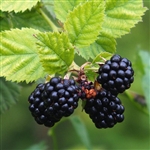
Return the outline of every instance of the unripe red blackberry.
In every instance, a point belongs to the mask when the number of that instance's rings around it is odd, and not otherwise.
[[[84,107],[85,112],[89,115],[92,120],[97,128],[110,128],[114,126],[117,122],[122,122],[124,119],[124,114],[123,116],[124,109],[123,105],[121,103],[120,99],[117,97],[113,95],[112,95],[110,91],[106,91],[105,89],[100,89],[102,90],[98,92],[95,98],[91,98],[86,100],[86,103]]]
[[[36,88],[31,94],[28,99],[28,100],[30,104],[29,109],[38,124],[43,124],[46,126],[51,127],[58,121],[63,117],[66,117],[71,115],[77,107],[78,105],[79,96],[78,95],[78,87],[72,79],[64,79],[57,77],[52,77],[50,81],[44,84],[39,84]]]
[[[126,89],[130,88],[131,84],[134,80],[133,74],[134,76],[134,70],[132,69],[132,65],[130,61],[126,58],[123,58],[119,55],[113,55],[110,60],[107,60],[104,65],[101,66],[98,71],[99,75],[98,74],[97,80],[102,86],[104,89],[108,90],[112,93],[116,95],[119,93],[123,93]]]
[[[88,82],[86,79],[85,81],[81,81],[79,87],[80,90],[78,94],[80,97],[80,98],[84,100],[85,99],[87,99],[92,98],[96,96],[96,91],[94,87],[94,84],[92,82]]]

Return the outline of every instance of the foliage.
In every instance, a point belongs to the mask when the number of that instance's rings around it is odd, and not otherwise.
[[[0,114],[1,114],[8,109],[11,105],[16,103],[18,101],[18,97],[20,92],[21,91],[20,86],[15,83],[8,81],[7,82],[4,78],[0,77],[0,92],[1,90],[0,95]]]
[[[61,16],[57,17],[63,22],[64,20],[63,27],[56,28],[44,11],[41,7],[42,5],[44,8],[44,3],[37,3],[36,9],[51,26],[54,30],[54,33],[46,32],[44,33],[39,31],[32,28],[26,28],[2,31],[1,34],[2,39],[1,46],[1,65],[2,71],[1,76],[3,76],[10,80],[19,82],[25,80],[28,84],[28,82],[35,81],[39,78],[42,78],[44,73],[57,73],[65,72],[72,62],[73,62],[74,54],[73,50],[74,48],[78,50],[80,55],[87,59],[97,56],[98,53],[102,51],[111,52],[111,53],[115,52],[115,47],[116,43],[114,38],[120,37],[122,35],[129,33],[129,29],[133,27],[137,22],[141,21],[141,17],[147,9],[142,6],[142,1],[135,1],[132,4],[129,0],[127,1],[117,1],[115,2],[110,0],[105,3],[101,0],[101,1],[93,1],[84,1],[81,3],[78,1],[73,3],[73,7],[70,3],[72,2],[60,2],[66,4],[66,7],[70,10],[67,14],[66,11]],[[56,17],[58,14],[58,10],[60,11],[65,8],[59,6],[58,1],[54,1],[54,7],[56,7]],[[19,11],[15,1],[12,1],[12,6],[11,11],[17,12]],[[22,5],[24,6],[19,8],[23,11],[26,9],[30,9],[31,5]],[[8,2],[2,1],[3,8],[7,7]],[[64,51],[63,52],[61,57],[58,56],[58,46],[60,51]],[[19,65],[11,65],[14,66],[10,68],[11,63],[17,63],[13,60],[16,60]],[[62,65],[62,71],[58,70],[58,65]],[[82,49],[80,54],[80,49],[82,46],[86,50]],[[34,63],[30,63],[33,58],[34,56]],[[52,72],[47,67],[52,67]],[[58,63],[55,65],[51,65],[57,61]],[[94,49],[98,50],[95,52],[91,51]],[[62,32],[61,34],[57,33],[58,31]],[[93,44],[90,47],[86,47],[91,44]],[[25,12],[24,16],[29,12]],[[6,17],[2,18],[2,22]],[[35,44],[39,45],[36,48]],[[67,52],[66,56],[63,54]],[[38,71],[34,72],[36,68]],[[5,11],[2,8],[1,11]],[[130,9],[132,11],[126,11]],[[24,21],[22,25],[24,27]],[[30,54],[29,58],[27,54]],[[26,69],[28,66],[29,70]],[[68,60],[67,62],[63,60]],[[112,18],[114,18],[112,22]],[[16,72],[16,74],[12,73]],[[3,23],[2,26],[3,29]]]
[[[12,2],[5,0],[1,0],[1,10],[4,11],[8,11],[9,12],[14,11],[16,13],[21,11],[22,12],[23,12],[28,9],[31,10],[33,6],[35,6],[39,0],[32,0],[29,4],[28,0],[20,1],[10,1]]]
[[[48,146],[44,143],[46,142],[40,142],[40,143],[33,145],[27,149],[25,150],[38,150],[42,149],[43,150],[47,150],[48,148]]]

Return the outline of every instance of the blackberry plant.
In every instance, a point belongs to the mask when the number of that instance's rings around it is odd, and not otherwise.
[[[142,21],[142,17],[147,9],[143,4],[143,0],[134,1],[124,0],[126,1],[110,0],[106,1],[102,0],[76,0],[72,1],[68,0],[63,1],[55,0],[51,1],[39,0],[33,0],[32,2],[11,0],[11,2],[7,1],[1,1],[0,14],[0,19],[1,23],[0,34],[1,39],[0,46],[0,71],[0,91],[1,103],[0,112],[2,113],[14,103],[18,99],[21,88],[32,84],[36,87],[28,97],[29,109],[36,122],[51,128],[55,123],[60,121],[63,117],[67,117],[73,124],[81,139],[85,144],[88,149],[93,149],[85,141],[86,138],[81,136],[79,125],[85,134],[85,128],[79,118],[73,118],[73,112],[78,106],[79,99],[84,103],[83,108],[90,117],[97,128],[102,128],[113,127],[116,123],[124,121],[124,107],[117,95],[124,92],[130,98],[135,96],[130,90],[126,91],[131,85],[134,80],[134,73],[131,62],[123,56],[117,55],[116,46],[116,39],[121,37],[129,32],[138,22]],[[145,53],[138,53],[142,63],[139,64],[145,64]],[[148,69],[140,71],[145,73],[143,79],[148,79]],[[142,84],[144,91],[148,90],[147,83]],[[82,68],[79,59],[82,59],[86,65]],[[42,81],[42,83],[38,84],[40,80],[45,80],[46,77],[50,77],[50,81]],[[107,60],[99,69],[99,65],[103,59]],[[74,70],[78,73],[76,78],[71,70]],[[146,112],[149,112],[146,107]],[[97,69],[98,71],[98,78],[97,75]],[[147,94],[145,94],[147,99]]]

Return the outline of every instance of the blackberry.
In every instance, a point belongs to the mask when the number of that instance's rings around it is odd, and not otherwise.
[[[66,117],[71,115],[77,107],[78,105],[79,96],[78,95],[78,87],[72,79],[63,79],[58,77],[54,77],[47,83],[43,84],[39,84],[31,94],[28,99],[28,100],[30,104],[29,109],[36,122],[39,124],[43,124],[48,127],[51,127],[63,117]]]
[[[106,91],[105,89],[101,89],[101,91],[98,91],[98,92],[95,98],[91,98],[86,100],[86,105],[85,103],[84,109],[87,114],[89,114],[89,116],[92,120],[97,128],[109,128],[113,127],[116,123],[122,122],[124,120],[124,116],[123,114],[124,110],[124,106],[121,103],[120,99],[114,95],[112,95],[110,91]]]
[[[130,88],[131,84],[134,80],[133,74],[134,76],[134,70],[132,68],[132,64],[127,58],[123,58],[119,55],[115,55],[111,57],[111,59],[106,61],[105,64],[100,67],[98,71],[99,75],[98,74],[97,80],[102,86],[104,88],[107,90],[109,90],[112,94],[117,95],[119,93],[123,93],[126,89]]]

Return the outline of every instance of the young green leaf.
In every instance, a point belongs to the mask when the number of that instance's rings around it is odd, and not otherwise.
[[[58,0],[55,0],[54,3],[54,9],[56,16],[61,22],[65,22],[69,12],[73,10],[74,8],[75,7],[79,4],[86,1],[87,0],[64,0],[66,1],[60,0],[62,1]]]
[[[1,1],[1,5],[0,10],[4,11],[8,11],[9,12],[14,11],[16,13],[22,11],[23,12],[28,9],[31,10],[31,8],[37,4],[38,1],[39,3],[39,0],[31,0],[33,1],[25,0],[21,1],[23,0],[19,1],[20,0],[10,0],[12,1],[6,0],[1,0],[0,3]]]
[[[47,72],[50,74],[54,74],[56,73],[61,74],[67,71],[68,67],[70,66],[74,58],[74,49],[70,42],[69,41],[67,34],[63,33],[53,32],[48,32],[46,33],[42,33],[38,34],[38,39],[40,40],[36,43],[39,50],[39,54],[40,60],[46,72]]]
[[[100,66],[99,67],[98,63],[105,63],[105,60],[109,60],[112,55],[111,53],[106,52],[102,52],[100,53],[93,59],[92,63],[85,66],[84,71],[87,77],[90,81],[94,82],[97,76],[96,72],[97,72]]]
[[[88,60],[91,58],[93,59],[99,54],[102,52],[106,52],[115,53],[116,51],[116,40],[112,37],[104,33],[101,33],[101,34],[98,38],[94,43],[87,47],[81,48],[78,50],[80,55],[85,59]]]
[[[4,78],[0,77],[0,92],[1,90],[0,95],[0,114],[4,113],[4,111],[5,111],[14,104],[18,101],[18,99],[20,92],[20,86],[18,84],[8,81],[7,82]]]
[[[92,62],[93,64],[97,62],[101,62],[105,63],[105,61],[109,60],[112,55],[112,54],[107,52],[103,52],[101,53],[94,58]]]
[[[90,140],[88,136],[88,134],[86,128],[81,119],[77,116],[72,116],[74,117],[70,117],[70,120],[73,126],[76,131],[76,132],[78,135],[83,144],[86,146],[87,150],[91,150],[91,145]]]
[[[131,28],[135,26],[139,21],[143,21],[142,20],[141,16],[143,16],[145,11],[148,9],[144,7],[143,6],[143,1],[141,0],[107,0],[106,3],[106,7],[105,11],[106,17],[105,15],[104,21],[102,27],[102,31],[114,37],[114,38],[118,38],[125,34],[129,33]]]
[[[96,40],[99,34],[103,20],[104,14],[104,1],[102,0],[97,1],[91,0],[93,1],[88,1],[82,4],[83,5],[77,5],[79,6],[75,7],[73,11],[69,13],[69,14],[65,23],[64,24],[64,28],[68,34],[70,40],[72,44],[78,47],[84,47],[88,46]]]
[[[1,40],[0,47],[0,56],[1,60],[0,67],[1,73],[0,71],[0,76],[2,76],[6,77],[7,80],[18,81],[16,82],[24,81],[24,79],[27,83],[38,79],[44,76],[45,73],[44,72],[38,56],[37,50],[35,42],[36,42],[36,38],[32,35],[39,33],[39,31],[34,29],[23,28],[22,30],[17,29],[13,29],[10,31],[4,31],[0,33]]]
[[[84,71],[88,79],[88,81],[92,81],[94,84],[94,82],[98,75],[96,72],[98,71],[99,65],[97,64],[90,64],[84,67]]]

